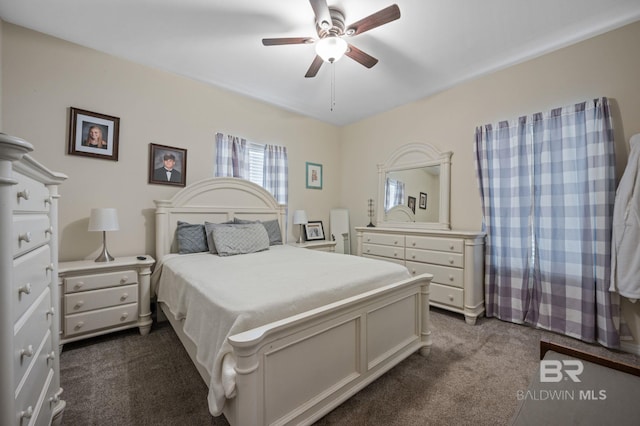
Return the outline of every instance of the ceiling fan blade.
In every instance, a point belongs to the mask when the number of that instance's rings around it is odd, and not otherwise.
[[[332,20],[328,6],[326,0],[310,0],[310,3],[315,15],[317,24],[320,28],[327,29],[331,28],[333,25]]]
[[[306,74],[305,73],[305,78],[315,77],[324,61],[323,60],[320,56],[316,55],[316,56],[313,61]]]
[[[370,30],[377,27],[400,18],[400,8],[395,4],[390,6],[362,19],[348,26],[345,33],[350,36],[354,36]]]
[[[313,43],[315,39],[308,37],[295,37],[291,38],[262,38],[262,42],[264,46],[282,45],[291,44],[300,44]]]
[[[349,44],[345,55],[358,62],[368,68],[372,68],[373,66],[377,64],[378,60],[359,49]]]

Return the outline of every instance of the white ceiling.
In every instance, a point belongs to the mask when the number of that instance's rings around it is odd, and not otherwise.
[[[640,19],[640,0],[396,0],[402,18],[349,39],[350,44],[379,59],[378,64],[369,69],[346,57],[335,63],[335,105],[331,111],[332,66],[325,63],[314,79],[303,77],[315,56],[314,45],[262,46],[262,37],[316,37],[313,11],[308,0],[0,0],[0,18],[9,22],[142,64],[228,89],[336,125],[345,125],[435,93],[464,81],[546,53]],[[347,25],[393,4],[395,0],[327,0],[328,5],[343,10]]]

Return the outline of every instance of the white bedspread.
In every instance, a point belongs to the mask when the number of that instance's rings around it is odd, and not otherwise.
[[[221,257],[206,253],[165,256],[154,275],[159,303],[163,301],[178,320],[184,318],[184,332],[197,344],[197,359],[207,370],[211,377],[208,400],[211,415],[221,415],[226,398],[232,397],[235,391],[233,380],[223,380],[223,364],[232,363],[231,346],[227,340],[229,336],[388,284],[411,277],[405,266],[359,257],[284,246],[274,246],[263,252],[227,257]]]

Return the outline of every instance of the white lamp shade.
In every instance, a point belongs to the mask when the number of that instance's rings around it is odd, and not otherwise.
[[[329,62],[334,62],[340,59],[348,49],[348,45],[346,41],[339,37],[335,36],[329,36],[319,40],[316,44],[315,48],[317,55],[321,57],[324,61]]]
[[[293,216],[293,224],[307,224],[308,222],[307,215],[305,211],[303,210],[295,210]]]
[[[119,230],[119,225],[118,221],[117,212],[115,208],[95,208],[91,210],[89,222],[88,231],[114,231]]]

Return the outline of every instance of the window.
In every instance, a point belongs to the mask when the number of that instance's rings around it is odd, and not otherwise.
[[[247,148],[249,160],[248,163],[248,180],[261,186],[264,186],[264,160],[265,146],[251,142],[247,142]]]

